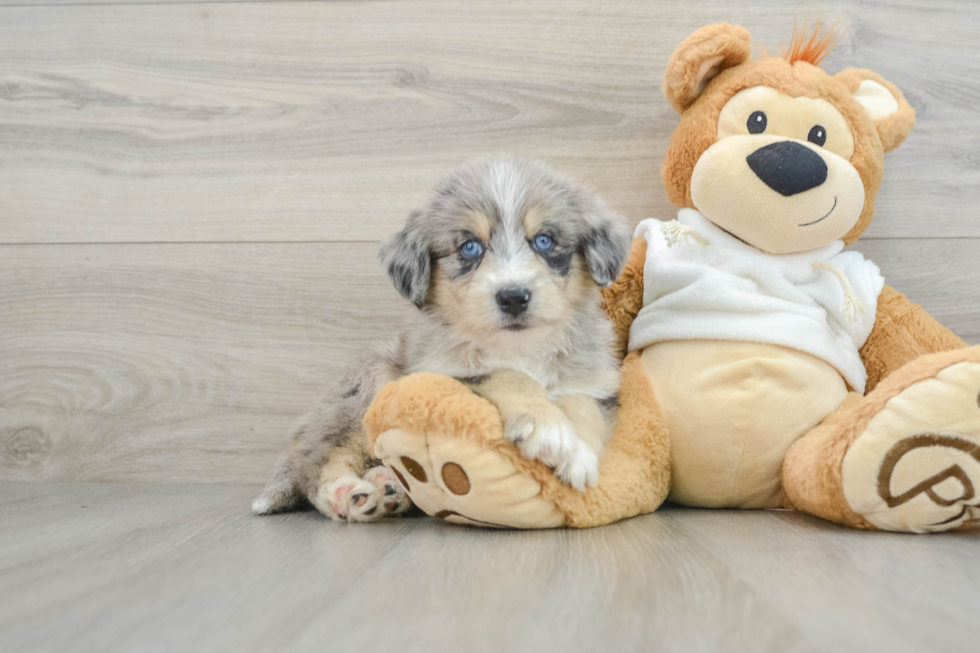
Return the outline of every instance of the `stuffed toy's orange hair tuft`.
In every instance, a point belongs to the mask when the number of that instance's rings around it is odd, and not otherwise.
[[[840,41],[841,35],[838,22],[834,23],[821,34],[821,22],[817,20],[812,33],[807,37],[807,24],[800,28],[794,21],[794,31],[787,51],[783,56],[791,64],[800,61],[806,62],[816,66],[823,60]]]

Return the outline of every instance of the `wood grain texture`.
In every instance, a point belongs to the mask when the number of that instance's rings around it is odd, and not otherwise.
[[[237,4],[259,2],[265,3],[330,2],[339,0],[0,0],[0,7],[30,7],[53,6],[88,5],[112,5],[116,6],[125,5],[174,4],[209,4],[232,3]],[[355,0],[365,2],[372,0]]]
[[[286,427],[308,407],[337,370],[353,361],[357,351],[395,333],[401,317],[412,308],[388,285],[375,258],[377,246],[372,244],[8,246],[0,254],[0,478],[27,479],[194,481],[200,479],[256,482],[268,473],[276,450],[283,445]]]
[[[412,307],[394,293],[376,260],[377,243],[285,244],[58,245],[0,246],[0,479],[16,480],[261,482],[265,479],[290,423],[310,406],[324,386],[342,366],[351,363],[359,350],[394,334]],[[970,342],[980,344],[980,303],[963,301],[975,291],[980,269],[976,240],[868,240],[859,249],[880,265],[889,281]]]
[[[415,0],[359,2],[112,4],[0,7],[0,242],[106,242],[379,240],[422,198],[432,182],[466,157],[489,151],[517,151],[548,159],[597,188],[613,207],[633,219],[673,214],[659,180],[659,165],[676,118],[658,91],[665,63],[676,44],[700,25],[721,20],[742,21],[773,51],[788,38],[794,18],[815,9],[809,1],[745,0],[736,3],[615,0],[457,2]],[[842,17],[850,31],[825,65],[831,71],[850,65],[872,68],[899,84],[919,113],[919,124],[906,145],[890,156],[871,237],[980,236],[974,208],[980,203],[979,135],[980,61],[974,45],[980,2],[866,1],[822,3],[824,18]]]
[[[827,651],[856,650],[887,653],[971,650],[980,633],[973,615],[980,593],[980,569],[973,535],[910,536],[852,531],[796,513],[665,508],[655,514],[588,531],[517,532],[474,530],[427,518],[390,520],[369,525],[334,524],[311,512],[261,518],[248,515],[248,502],[258,487],[199,485],[168,486],[0,483],[0,651],[147,651],[465,651]]]
[[[259,482],[264,479],[289,424],[357,350],[393,333],[409,308],[391,289],[374,259],[378,244],[424,196],[432,182],[471,154],[508,149],[546,158],[592,185],[634,223],[649,215],[674,216],[659,181],[659,163],[677,118],[658,92],[663,66],[676,43],[702,24],[728,19],[749,25],[758,43],[777,48],[810,4],[747,0],[734,3],[487,1],[461,3],[440,0],[216,3],[0,2],[0,107],[0,479],[30,480]],[[920,115],[908,144],[889,156],[875,223],[858,247],[881,265],[889,281],[971,342],[980,342],[980,222],[972,217],[980,196],[976,162],[980,66],[972,26],[980,16],[980,3],[863,0],[822,6],[824,18],[843,17],[849,34],[825,65],[832,71],[851,64],[870,67],[899,83]]]

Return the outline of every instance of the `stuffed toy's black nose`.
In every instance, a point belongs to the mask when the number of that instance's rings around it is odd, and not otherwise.
[[[760,148],[747,157],[747,163],[756,175],[770,188],[785,196],[789,196],[815,188],[826,181],[828,169],[821,156],[806,146],[793,141],[780,141]]]
[[[515,317],[524,312],[527,308],[531,298],[531,294],[530,290],[523,288],[505,289],[498,291],[496,298],[498,305],[503,312]]]

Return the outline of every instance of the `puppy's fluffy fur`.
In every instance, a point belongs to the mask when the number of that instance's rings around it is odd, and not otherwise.
[[[371,455],[361,421],[373,398],[387,382],[412,372],[429,371],[456,377],[498,406],[504,419],[506,436],[527,456],[550,464],[562,480],[581,490],[598,480],[598,461],[610,431],[618,384],[618,370],[612,347],[612,329],[600,307],[598,287],[610,285],[623,269],[632,238],[624,219],[610,211],[602,200],[541,163],[506,156],[470,162],[440,183],[426,206],[410,214],[404,227],[383,246],[380,257],[398,292],[419,307],[404,334],[374,351],[350,369],[294,427],[288,451],[280,458],[275,476],[252,506],[257,513],[281,512],[308,502],[334,520],[367,521],[403,512],[411,505],[400,483]]]

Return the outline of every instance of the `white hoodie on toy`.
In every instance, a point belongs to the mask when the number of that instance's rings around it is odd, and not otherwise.
[[[810,354],[832,365],[855,391],[865,393],[866,371],[859,354],[874,325],[878,298],[885,282],[877,266],[855,251],[843,252],[843,240],[813,251],[786,255],[769,254],[744,243],[718,227],[694,209],[680,209],[676,223],[649,219],[640,222],[635,233],[648,243],[645,265],[643,307],[630,328],[629,350],[638,350],[659,342],[682,340],[713,340],[751,342],[778,345]]]

